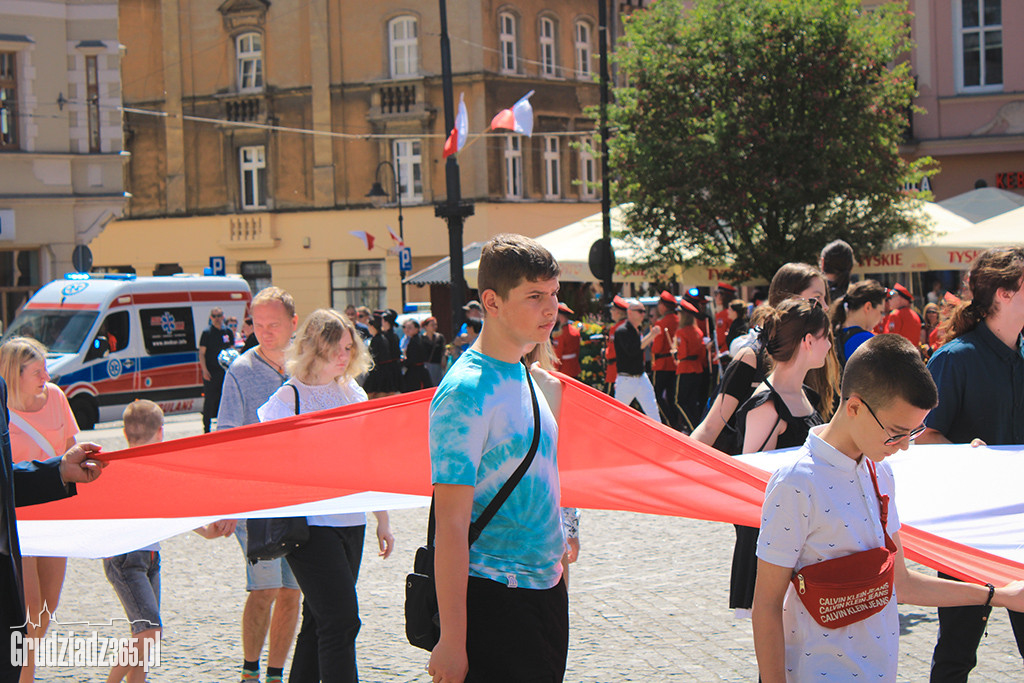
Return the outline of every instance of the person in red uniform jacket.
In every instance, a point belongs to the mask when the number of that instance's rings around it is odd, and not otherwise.
[[[581,339],[579,327],[572,323],[569,316],[575,313],[566,304],[560,302],[558,305],[557,324],[551,335],[552,347],[558,362],[558,370],[572,378],[579,378],[581,367],[579,358]]]
[[[684,298],[681,304],[678,328],[672,344],[677,359],[676,372],[676,404],[681,414],[684,428],[688,433],[700,422],[702,397],[701,385],[704,380],[707,367],[707,357],[703,334],[696,322],[697,308]]]
[[[736,288],[724,282],[719,282],[715,294],[716,300],[715,329],[717,340],[718,349],[721,355],[727,355],[728,351],[727,335],[732,321],[729,315],[729,305],[732,300],[736,298]]]
[[[678,303],[674,295],[664,290],[660,295],[657,305],[657,311],[660,317],[653,325],[660,330],[654,337],[651,346],[655,396],[667,423],[674,428],[679,429],[680,415],[675,405],[676,363],[670,341],[675,337],[678,327],[678,317],[676,313]]]
[[[883,321],[883,333],[889,333],[898,334],[904,337],[917,347],[920,343],[922,325],[920,317],[910,306],[914,298],[905,287],[897,283],[890,292],[891,311]]]
[[[615,381],[617,376],[615,350],[613,341],[615,332],[619,327],[625,323],[628,304],[622,297],[615,295],[611,305],[612,324],[608,331],[605,350],[606,368],[606,381],[609,386],[608,389],[609,393],[613,393]]]

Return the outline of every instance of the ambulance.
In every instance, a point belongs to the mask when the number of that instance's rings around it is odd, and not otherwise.
[[[252,297],[247,282],[237,277],[185,275],[143,277],[127,274],[68,273],[65,278],[45,285],[29,300],[3,336],[4,340],[13,336],[31,336],[47,346],[47,369],[55,383],[66,393],[80,429],[92,429],[97,422],[120,419],[126,405],[137,398],[147,398],[159,404],[166,414],[201,411],[203,386],[198,354],[199,340],[214,307],[222,308],[226,316],[243,320]]]

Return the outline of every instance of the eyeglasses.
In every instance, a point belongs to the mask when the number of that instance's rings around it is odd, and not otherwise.
[[[210,318],[223,318],[225,314],[221,313],[217,313],[215,314],[211,314]]]
[[[904,439],[912,441],[918,436],[925,431],[926,426],[922,425],[914,429],[908,433],[896,435],[891,435],[881,422],[868,403],[863,398],[859,398],[865,406],[876,422],[890,437],[883,443],[887,446],[893,445]]]

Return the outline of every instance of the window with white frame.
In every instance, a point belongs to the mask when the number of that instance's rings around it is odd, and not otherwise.
[[[560,188],[560,142],[558,137],[554,136],[545,136],[543,139],[543,161],[545,172],[545,197],[548,199],[560,199]]]
[[[247,33],[239,36],[236,40],[236,54],[238,87],[240,92],[253,92],[262,91],[264,84],[262,38],[259,33]]]
[[[392,78],[414,76],[419,73],[418,48],[418,23],[415,17],[407,16],[402,16],[391,20],[388,25],[390,64],[390,74]]]
[[[591,28],[589,24],[583,21],[579,21],[575,23],[574,38],[576,65],[576,77],[582,80],[586,80],[590,78],[591,72]]]
[[[403,201],[421,201],[423,197],[423,190],[421,144],[420,140],[410,139],[393,141],[393,155],[396,169],[398,173],[398,182]]]
[[[523,175],[521,138],[516,135],[506,136],[505,157],[505,193],[507,198],[523,198]]]
[[[958,29],[958,67],[959,85],[962,90],[1000,90],[1003,83],[1003,39],[1001,8],[1001,0],[960,0],[957,19]]]
[[[516,73],[518,68],[516,18],[513,14],[507,12],[499,13],[499,37],[500,59],[500,71],[504,73]]]
[[[0,149],[17,149],[19,144],[17,132],[17,89],[16,66],[16,52],[0,52]]]
[[[580,178],[580,199],[592,199],[596,198],[597,191],[596,184],[596,162],[591,150],[593,143],[593,138],[582,138],[579,154],[580,168],[579,172]]]
[[[87,55],[85,59],[86,83],[86,99],[88,132],[89,152],[98,154],[101,150],[100,123],[100,114],[97,55]]]
[[[541,75],[547,77],[555,77],[557,74],[555,42],[555,22],[552,18],[543,17],[540,21],[540,41]]]
[[[266,209],[266,163],[264,146],[248,146],[239,148],[241,193],[241,209],[246,210]]]
[[[387,296],[386,263],[384,259],[368,260],[340,260],[330,261],[331,287],[331,305],[336,310],[344,310],[347,305],[365,306],[373,310],[386,308]]]

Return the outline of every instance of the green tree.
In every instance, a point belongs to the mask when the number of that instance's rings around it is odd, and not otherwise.
[[[905,55],[910,46],[910,13],[901,1],[867,11],[858,0],[697,0],[686,10],[680,0],[658,0],[650,9],[631,15],[614,58],[628,86],[616,89],[609,111],[609,156],[616,202],[630,202],[625,238],[636,245],[641,266],[663,268],[676,264],[729,264],[736,279],[755,276],[769,279],[785,261],[816,262],[819,249],[834,238],[846,239],[858,255],[876,254],[890,237],[926,232],[915,210],[921,195],[902,188],[933,172],[930,158],[907,164],[898,153],[915,89]]]

